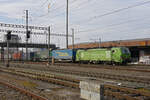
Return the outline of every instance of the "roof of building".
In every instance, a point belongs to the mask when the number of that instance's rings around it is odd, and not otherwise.
[[[100,43],[98,42],[88,42],[76,44],[73,46],[76,48],[89,48],[100,47],[98,46],[103,47],[109,47],[124,46],[128,47],[135,46],[150,46],[150,38],[144,38],[142,39],[135,39],[123,40],[109,41],[104,41]],[[72,48],[72,45],[70,45],[69,48]]]

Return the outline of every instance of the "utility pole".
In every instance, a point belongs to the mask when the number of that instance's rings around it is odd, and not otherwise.
[[[23,50],[23,46],[22,49],[22,54],[24,54]],[[23,61],[24,60],[22,56],[21,61]]]
[[[48,30],[48,64],[50,64],[50,37],[51,29],[49,25]]]
[[[45,39],[46,37],[46,42],[45,40],[46,44],[48,44],[47,40],[48,42],[47,32],[45,30],[44,32],[46,35]]]
[[[72,49],[74,49],[74,29],[72,27]]]
[[[9,67],[9,40],[7,38],[7,63],[6,67]]]
[[[7,40],[7,62],[6,67],[9,67],[9,42],[11,39],[11,31],[7,31],[7,36],[6,34]]]
[[[26,10],[26,61],[28,61],[28,46],[27,48],[28,42],[28,36],[27,38],[28,30],[28,10]]]
[[[68,4],[69,6],[68,2],[69,4],[68,0],[67,0],[66,11],[66,47],[68,50],[68,18],[69,20],[68,15]]]
[[[1,50],[1,58],[2,62],[6,61],[4,59],[4,47],[2,45]]]
[[[32,43],[32,28],[31,28],[29,33],[28,33],[30,38],[30,42],[28,43]]]
[[[99,38],[99,49],[101,46],[100,47],[101,42],[101,38]]]

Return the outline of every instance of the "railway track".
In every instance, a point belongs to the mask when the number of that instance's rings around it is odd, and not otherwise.
[[[2,69],[1,67],[0,71],[3,72],[4,72],[17,75],[30,78],[37,80],[39,80],[55,84],[59,85],[73,88],[78,89],[79,89],[79,83],[78,85],[79,81],[80,80],[69,78],[71,77],[66,77],[65,75],[65,77],[52,74],[41,73],[33,71],[24,71],[12,69],[8,69],[4,68]]]
[[[87,77],[100,78],[108,79],[117,80],[124,81],[133,82],[147,84],[149,85],[150,83],[150,78],[138,77],[131,76],[119,75],[108,74],[97,72],[83,71],[78,71],[72,70],[66,69],[68,70],[64,69],[58,68],[53,67],[53,68],[46,69],[49,71],[61,73],[67,74],[71,74],[83,76]]]
[[[9,73],[21,76],[28,77],[33,79],[40,80],[48,82],[55,84],[56,84],[68,87],[79,89],[79,80],[74,79],[69,77],[65,77],[61,76],[60,78],[59,74],[57,77],[57,75],[55,76],[51,74],[45,73],[41,73],[30,70],[20,71],[22,70],[2,68],[1,67],[0,71]],[[107,97],[117,98],[117,100],[149,100],[150,98],[150,92],[135,90],[137,89],[133,89],[122,87],[110,85],[104,85],[104,90],[102,94],[103,94],[105,98],[106,97],[109,98]],[[23,91],[23,93],[27,93],[26,94],[32,97],[35,96],[34,94],[30,95],[32,94],[27,94],[28,93]],[[40,99],[36,97],[34,97],[38,100],[47,100],[45,99]],[[19,90],[20,92],[20,89],[16,89]],[[107,100],[109,100],[108,98]]]
[[[120,87],[109,85],[104,85],[104,96],[107,96],[114,97],[120,100],[150,100],[150,92],[146,92],[133,89]]]
[[[22,94],[27,96],[31,98],[31,100],[49,100],[45,98],[31,92],[24,89],[18,87],[9,83],[7,83],[3,81],[0,80],[0,84],[1,84],[10,88],[21,93]]]
[[[144,69],[136,67],[135,68],[132,66],[129,67],[125,66],[119,66],[105,65],[95,65],[89,64],[91,65],[87,64],[81,64],[67,63],[57,63],[53,65],[58,66],[73,66],[77,67],[90,68],[106,69],[115,70],[121,70],[130,71],[143,72],[149,73],[150,72],[150,68],[148,69],[149,68],[145,69]]]
[[[108,79],[122,81],[129,82],[133,82],[145,84],[150,85],[150,78],[140,77],[131,76],[123,75],[109,74],[108,72],[107,74],[102,72],[95,72],[87,71],[83,71],[68,69],[64,69],[60,67],[56,67],[42,68],[42,69],[37,67],[36,70],[50,71],[53,72],[67,74],[75,75],[80,76],[86,77],[99,78]],[[22,67],[24,66],[22,66],[18,65],[14,67],[19,67],[26,68],[26,66]],[[30,67],[30,69],[36,69],[31,67]],[[27,66],[29,66],[28,64]]]
[[[97,65],[91,64],[83,64],[69,63],[55,63],[54,66],[69,66],[67,67],[71,66],[76,67],[91,68],[105,69],[116,70],[132,71],[138,72],[142,72],[149,73],[150,71],[150,67],[148,68],[144,67],[144,70],[141,66],[140,68],[136,66],[128,65],[130,66],[119,66],[105,65],[101,65],[95,64]],[[24,63],[31,64],[36,64],[47,65],[47,62],[26,62]]]

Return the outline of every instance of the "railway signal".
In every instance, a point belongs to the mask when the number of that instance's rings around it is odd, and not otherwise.
[[[27,34],[27,38],[30,38],[31,31],[28,31]]]
[[[72,27],[72,49],[74,49],[74,29]]]
[[[7,41],[10,40],[11,40],[11,31],[7,31]]]
[[[48,59],[48,66],[50,63],[50,50],[51,52],[50,47],[50,39],[51,31],[51,27],[49,25],[48,30],[48,56],[49,54]]]
[[[29,37],[28,24],[28,10],[26,10],[26,61],[28,61],[28,46],[27,48],[28,43],[28,39],[30,36]]]

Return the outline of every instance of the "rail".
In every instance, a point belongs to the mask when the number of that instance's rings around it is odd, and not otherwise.
[[[33,99],[40,100],[49,100],[45,98],[37,95],[24,89],[20,88],[8,83],[1,81],[0,80],[0,84],[4,85],[17,91],[25,95],[29,96]]]
[[[40,80],[48,82],[55,84],[64,86],[73,88],[78,89],[79,89],[79,80],[74,79],[72,78],[68,78],[68,80],[66,76],[66,78],[62,76],[61,77],[57,76],[53,77],[55,76],[50,76],[45,73],[45,75],[42,74],[44,73],[36,74],[31,71],[32,72],[24,71],[19,71],[18,69],[18,71],[14,69],[10,69],[4,68],[6,69],[1,68],[0,71],[1,71],[13,74],[22,76],[27,77],[38,80]],[[104,85],[104,89],[103,94],[105,96],[112,97],[116,98],[120,100],[150,100],[150,92],[142,91],[135,89],[134,89],[123,87],[111,85]],[[32,96],[33,95],[34,97],[34,94],[28,94],[28,95]],[[36,99],[39,100],[47,100],[45,99]],[[25,93],[27,94],[28,93],[24,92]]]
[[[128,100],[149,100],[150,98],[150,92],[142,91],[134,89],[129,88],[121,87],[110,85],[104,85],[104,95],[115,97],[119,99]],[[143,99],[144,98],[146,99]]]

